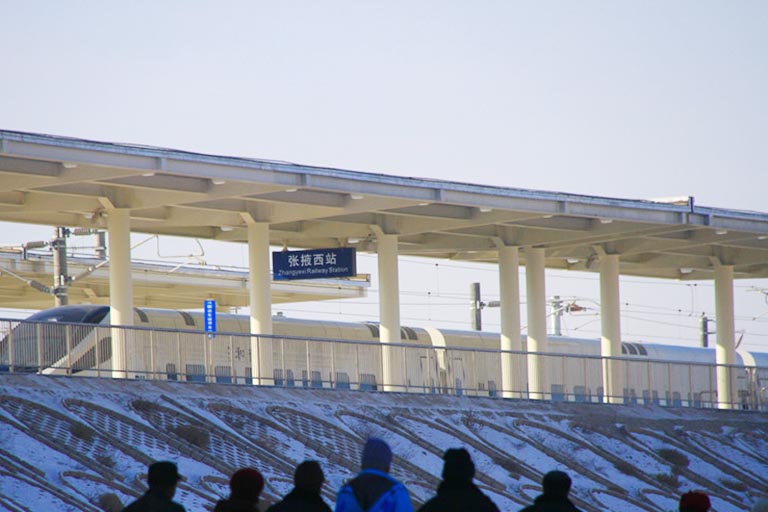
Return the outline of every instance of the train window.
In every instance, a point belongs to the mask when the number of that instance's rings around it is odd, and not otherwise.
[[[231,366],[215,366],[214,370],[216,383],[221,383],[230,384],[232,383]]]
[[[83,320],[84,323],[89,323],[98,324],[106,317],[110,310],[110,307],[100,307],[91,312],[84,317]]]
[[[633,344],[626,344],[627,349],[631,355],[638,355],[638,354],[637,350]]]
[[[738,392],[738,398],[740,405],[741,410],[750,410],[750,396],[749,391],[741,388]]]
[[[371,336],[374,338],[379,338],[380,336],[380,332],[379,325],[374,323],[368,322],[363,323],[368,327],[371,332]]]
[[[347,372],[336,372],[335,377],[336,386],[334,386],[338,389],[350,389],[350,381],[349,376]]]
[[[554,401],[564,401],[565,397],[565,389],[564,385],[560,384],[551,384],[551,399],[554,403]]]
[[[194,318],[189,313],[182,311],[177,312],[181,315],[184,320],[185,324],[185,325],[189,326],[194,327],[196,326]]]
[[[377,384],[376,375],[374,374],[361,373],[360,376],[359,390],[370,390],[374,391],[377,390]]]
[[[97,311],[104,312],[104,316],[109,311],[109,307],[100,307],[96,309],[88,305],[73,305],[44,310],[36,313],[27,318],[28,321],[65,322],[66,323],[91,323],[88,319],[90,315]]]
[[[701,406],[701,393],[699,393],[693,392],[695,393],[689,393],[689,405],[692,406],[696,408],[700,408]]]
[[[175,363],[167,363],[166,368],[167,380],[171,380],[176,381],[178,380],[178,375]]]
[[[134,310],[137,315],[142,323],[148,323],[149,321],[147,314],[142,310],[140,308],[134,307]]]
[[[574,386],[573,390],[574,394],[574,400],[577,402],[589,402],[588,392],[586,386],[580,385],[578,386]]]
[[[415,330],[409,327],[401,327],[401,339],[416,340],[418,339]]]
[[[638,401],[636,393],[634,389],[623,388],[623,392],[624,402],[626,404],[637,404]]]
[[[306,370],[302,370],[302,384],[305,389],[309,387],[314,388],[323,388],[322,377],[320,371],[310,371],[308,380],[308,373]]]
[[[186,377],[186,381],[191,382],[205,382],[205,369],[204,365],[200,364],[186,364],[185,369]]]

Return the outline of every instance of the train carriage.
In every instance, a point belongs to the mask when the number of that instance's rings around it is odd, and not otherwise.
[[[273,318],[273,336],[249,336],[250,322],[249,316],[221,313],[217,315],[217,333],[203,332],[203,313],[135,307],[133,328],[120,328],[109,326],[109,306],[77,305],[42,310],[19,323],[0,342],[0,369],[19,371],[40,371],[50,374],[70,373],[109,376],[112,362],[112,336],[125,336],[126,353],[122,355],[130,378],[155,378],[190,381],[327,388],[445,393],[461,395],[497,396],[502,388],[502,361],[512,369],[515,396],[525,397],[529,358],[524,351],[499,353],[499,334],[486,332],[402,327],[400,343],[383,346],[379,341],[379,324],[291,319],[278,315]],[[624,402],[673,406],[712,407],[717,405],[714,349],[630,342],[623,342],[622,356],[612,363],[621,365]],[[544,399],[595,402],[603,401],[602,365],[599,340],[551,335],[546,353],[537,354],[543,364],[546,383]],[[738,351],[736,364],[729,368],[743,408],[765,408],[768,379],[768,354]],[[259,371],[253,372],[251,354],[258,349]],[[383,373],[392,376],[384,389]]]

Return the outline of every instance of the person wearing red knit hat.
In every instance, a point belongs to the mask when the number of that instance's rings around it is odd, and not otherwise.
[[[230,480],[230,498],[219,500],[216,505],[214,512],[257,512],[259,499],[264,486],[264,478],[258,470],[251,468],[244,468],[235,472]]]
[[[707,494],[701,491],[691,491],[683,494],[680,499],[679,508],[679,512],[709,512],[711,505],[710,500]]]

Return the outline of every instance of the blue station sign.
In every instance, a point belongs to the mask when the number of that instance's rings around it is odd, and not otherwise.
[[[212,333],[216,332],[216,300],[204,300],[204,328],[205,332]]]
[[[273,279],[278,280],[312,279],[325,278],[351,277],[356,275],[356,248],[329,248],[327,249],[320,249],[297,251],[281,251],[272,253],[273,273]]]

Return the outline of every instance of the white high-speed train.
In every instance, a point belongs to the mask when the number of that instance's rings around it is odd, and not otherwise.
[[[487,332],[401,327],[401,343],[384,347],[379,342],[379,324],[291,319],[276,315],[273,319],[274,337],[260,337],[252,344],[249,316],[217,313],[217,334],[203,332],[203,312],[134,308],[134,328],[124,331],[128,377],[232,383],[260,383],[272,385],[427,392],[495,396],[501,388],[501,363],[511,365],[513,375],[521,376],[512,396],[532,396],[526,392],[526,353],[499,354],[499,334]],[[71,305],[40,311],[14,327],[0,342],[0,371],[32,369],[46,373],[71,373],[109,375],[112,347],[108,305]],[[708,407],[716,405],[715,349],[623,342],[619,361],[623,382],[624,402],[676,406]],[[549,336],[547,354],[541,355],[547,391],[533,398],[590,402],[603,400],[600,340]],[[739,350],[732,372],[739,408],[767,409],[768,354]],[[253,372],[251,350],[258,346],[259,369]],[[384,386],[383,372],[388,371],[390,381]]]

